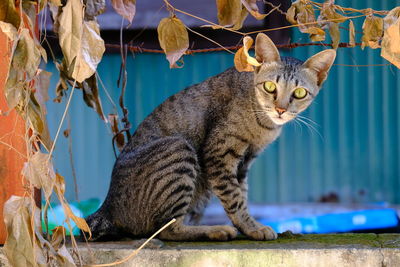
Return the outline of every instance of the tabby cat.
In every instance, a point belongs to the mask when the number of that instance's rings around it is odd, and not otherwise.
[[[255,50],[257,60],[263,64],[252,73],[246,72],[240,73],[233,68],[173,95],[160,105],[140,124],[129,143],[125,146],[115,163],[108,195],[100,209],[88,217],[87,221],[93,234],[92,240],[116,239],[122,236],[147,237],[173,218],[178,220],[159,235],[160,240],[227,240],[235,238],[238,230],[252,240],[271,240],[277,238],[277,234],[269,227],[259,223],[249,215],[247,204],[247,188],[246,173],[252,161],[263,149],[280,135],[283,124],[289,122],[308,107],[316,96],[334,61],[336,54],[335,50],[329,49],[314,55],[305,62],[289,57],[281,57],[274,43],[264,34],[259,34],[256,39]],[[213,193],[217,196],[234,226],[222,225],[209,226],[197,225],[204,209]]]

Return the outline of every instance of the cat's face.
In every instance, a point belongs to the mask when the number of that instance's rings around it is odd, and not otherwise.
[[[265,34],[258,34],[256,41],[256,56],[258,61],[264,63],[255,70],[255,87],[256,99],[262,110],[256,112],[263,112],[277,125],[281,125],[293,119],[310,105],[318,93],[323,82],[326,78],[329,70],[335,58],[336,54],[335,50],[330,49],[322,51],[310,58],[305,62],[292,58],[280,58],[278,50],[270,39]]]

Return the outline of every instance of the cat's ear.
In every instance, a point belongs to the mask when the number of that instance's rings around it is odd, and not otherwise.
[[[280,57],[279,52],[277,48],[273,42],[266,34],[260,33],[259,33],[256,38],[255,49],[255,53],[257,61],[261,63],[278,62],[280,61]]]
[[[309,58],[309,59],[302,65],[309,69],[313,71],[317,74],[317,83],[320,87],[327,77],[329,71],[335,59],[336,55],[336,51],[333,49],[328,49],[323,51],[322,51]]]

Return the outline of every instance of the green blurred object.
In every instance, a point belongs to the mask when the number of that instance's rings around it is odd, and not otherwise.
[[[48,226],[49,232],[56,227],[62,225],[67,229],[66,233],[70,236],[70,233],[68,225],[65,221],[66,217],[61,205],[56,203],[51,203],[48,212]],[[97,210],[100,205],[100,200],[96,198],[92,198],[87,200],[78,202],[73,202],[69,203],[72,211],[76,216],[85,218],[86,217]],[[79,235],[79,228],[77,228],[75,224],[71,219],[70,224],[73,230],[73,235]],[[45,232],[46,230],[44,219],[44,214],[42,214],[42,228]],[[42,202],[42,213],[44,210],[45,202]]]

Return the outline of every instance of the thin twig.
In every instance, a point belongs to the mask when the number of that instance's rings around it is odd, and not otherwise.
[[[50,235],[48,223],[48,209],[50,204],[49,203],[48,199],[46,199],[46,203],[44,209],[44,213],[43,213],[46,232],[46,236],[47,240],[50,240]]]
[[[116,104],[113,100],[110,94],[104,84],[99,74],[98,73],[97,69],[96,71],[96,77],[104,91],[106,95],[113,107],[113,109],[115,113],[117,112],[117,108]]]
[[[322,23],[339,21],[343,19],[341,18],[337,19],[332,19],[316,21],[298,24],[289,25],[280,27],[267,29],[248,32],[245,34],[248,35],[265,32],[280,30],[290,28],[304,26],[312,25],[316,25]],[[364,15],[359,15],[355,16],[347,17],[347,19],[352,19],[362,17],[367,15],[362,14]]]
[[[217,45],[218,46],[222,49],[228,52],[229,53],[233,54],[235,53],[231,51],[222,45],[215,41],[210,38],[207,37],[199,33],[192,29],[189,29],[191,28],[185,26],[188,30],[192,32],[209,41]]]
[[[123,124],[125,129],[128,129],[125,133],[127,137],[127,141],[131,140],[131,135],[129,129],[131,128],[131,124],[128,117],[129,112],[125,105],[124,104],[124,99],[126,90],[127,82],[127,74],[126,65],[128,49],[128,45],[124,45],[123,42],[122,28],[122,24],[121,23],[120,36],[120,45],[121,63],[119,77],[118,82],[117,80],[118,87],[121,86],[121,94],[119,98],[119,104],[123,114],[121,121]],[[114,144],[114,137],[113,139],[113,146]],[[122,85],[121,83],[122,80]]]
[[[177,220],[175,218],[173,219],[161,228],[149,238],[137,249],[132,253],[125,258],[123,259],[112,263],[100,264],[86,265],[89,267],[100,267],[111,266],[124,263],[136,255],[142,249],[146,246],[148,242],[149,242],[154,238],[161,232]]]
[[[370,13],[381,15],[385,15],[389,12],[385,10],[372,10],[371,8],[361,9],[356,9],[352,8],[344,7],[338,5],[334,5],[334,8],[337,9],[344,11],[348,11],[354,13],[361,13],[365,15],[367,15]],[[308,1],[311,3],[316,6],[320,8],[322,7],[323,3],[313,2],[315,1]]]
[[[184,53],[188,55],[197,53],[201,53],[216,52],[230,50],[236,50],[241,49],[242,45],[229,46],[225,46],[219,45],[219,47],[215,47],[199,49],[189,49]],[[288,48],[290,49],[299,47],[310,46],[332,46],[332,44],[319,42],[317,43],[300,43],[278,44],[275,45],[279,48]],[[150,49],[144,48],[140,46],[128,46],[128,49],[134,52],[141,53],[164,53],[164,51],[160,49]],[[106,47],[112,49],[118,49],[121,47],[116,44],[106,44]],[[344,42],[339,44],[339,47],[352,47],[351,43],[344,43]],[[361,43],[356,43],[355,46],[361,46]],[[189,29],[192,31],[194,30]],[[232,53],[232,51],[229,52]]]
[[[286,12],[285,12],[282,10],[280,8],[281,5],[276,6],[270,2],[265,0],[263,2],[268,5],[273,9],[271,10],[275,10],[281,14],[285,16],[286,16]]]
[[[218,29],[222,29],[233,32],[237,34],[243,35],[247,35],[246,34],[239,31],[234,30],[217,24],[208,20],[202,18],[186,12],[176,8],[167,1],[169,0],[164,0],[165,4],[170,8],[173,10],[186,15],[194,18],[199,20],[210,24],[214,26],[218,27]]]
[[[71,92],[66,105],[62,118],[59,124],[59,126],[57,130],[56,135],[53,142],[52,146],[49,153],[48,160],[48,162],[51,158],[54,151],[55,146],[64,121],[68,110],[70,105],[71,100],[75,90],[77,80],[75,79],[73,84]]]
[[[71,119],[69,111],[68,113],[68,117],[67,121],[68,125],[68,146],[69,158],[72,172],[74,187],[75,197],[77,202],[79,202],[79,193],[77,179],[76,171],[73,158],[72,145],[71,125]]]

